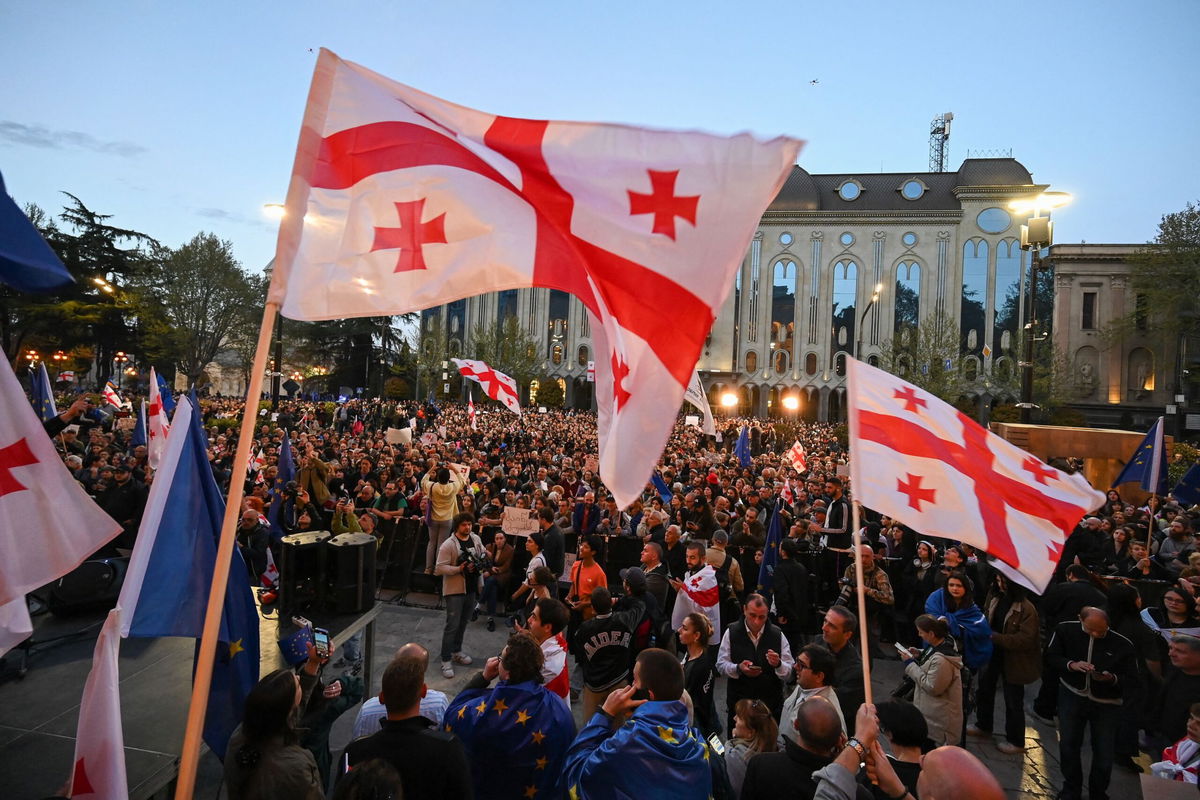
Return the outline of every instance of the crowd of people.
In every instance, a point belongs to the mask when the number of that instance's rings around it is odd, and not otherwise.
[[[261,417],[253,448],[263,461],[246,485],[238,543],[256,577],[281,536],[308,530],[367,532],[381,540],[419,531],[413,570],[439,577],[446,618],[436,665],[418,644],[402,647],[384,672],[380,695],[364,704],[355,739],[338,759],[299,727],[302,720],[357,704],[365,689],[351,684],[361,654],[351,644],[336,662],[313,655],[300,668],[265,676],[247,703],[246,719],[224,759],[230,797],[326,796],[368,797],[391,785],[397,797],[696,797],[789,798],[1003,796],[993,776],[963,748],[969,736],[1011,755],[1024,752],[1026,713],[1057,723],[1065,800],[1106,799],[1113,766],[1140,771],[1139,754],[1149,753],[1155,773],[1195,783],[1200,750],[1200,558],[1193,534],[1200,512],[1157,497],[1129,504],[1116,492],[1071,532],[1052,586],[1039,597],[1010,579],[967,543],[934,538],[864,508],[861,522],[865,616],[857,604],[846,444],[833,425],[731,418],[714,438],[680,422],[665,447],[655,480],[629,508],[617,508],[596,472],[596,417],[588,412],[482,413],[473,426],[464,406],[352,400],[344,403],[285,402]],[[124,528],[113,549],[132,547],[152,474],[144,448],[128,447],[128,430],[94,419],[82,400],[46,425],[76,478]],[[433,702],[425,678],[431,668],[448,678],[477,660],[463,649],[469,625],[512,628],[506,644],[456,697]],[[214,476],[227,487],[233,471],[239,401],[201,400]],[[863,661],[902,660],[904,678],[883,702],[864,703]],[[527,536],[504,533],[505,508],[528,509],[538,528]],[[295,481],[274,489],[284,438],[297,462]],[[802,473],[783,453],[798,439],[807,453]],[[749,429],[749,465],[732,452],[741,428]],[[388,429],[411,429],[411,444],[389,443]],[[1090,730],[1090,771],[1081,770],[1085,730]],[[997,690],[1003,695],[1003,731],[995,729]],[[778,550],[768,551],[771,525],[780,526]],[[570,709],[578,702],[585,712],[578,733]],[[1041,685],[1027,713],[1027,686]]]

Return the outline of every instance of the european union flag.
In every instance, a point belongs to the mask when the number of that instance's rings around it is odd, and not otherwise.
[[[738,460],[741,467],[745,468],[751,466],[751,458],[748,429],[745,425],[743,425],[738,439],[735,445],[734,453]]]
[[[129,447],[131,451],[138,446],[147,446],[146,407],[144,399],[141,403],[135,426],[129,442]]]
[[[758,592],[768,594],[773,590],[773,575],[778,559],[779,547],[783,537],[782,530],[782,521],[780,515],[780,508],[783,502],[778,502],[775,506],[769,526],[757,583]]]
[[[1175,488],[1171,492],[1178,501],[1185,506],[1191,506],[1200,503],[1200,462],[1196,462],[1183,477]]]
[[[272,500],[267,515],[270,523],[272,539],[277,542],[285,533],[281,522],[283,501],[283,489],[288,482],[295,480],[296,472],[290,444],[290,438],[285,435],[280,448],[278,459],[278,467],[275,481],[271,491]]]
[[[168,385],[164,376],[160,373],[156,371],[157,382],[159,387],[160,401],[166,414],[169,416],[173,414],[176,403],[171,389]]]
[[[145,511],[121,595],[120,605],[129,610],[123,624],[123,635],[143,637],[178,636],[201,638],[226,502],[215,481],[207,457],[207,439],[198,409],[190,402],[181,402]],[[204,729],[204,741],[222,759],[230,736],[242,718],[245,698],[258,680],[259,662],[258,616],[251,591],[247,566],[235,547],[229,572]]]
[[[44,361],[39,363],[39,369],[33,372],[31,379],[31,401],[34,409],[42,421],[48,421],[58,415],[54,400],[53,393]]]
[[[651,481],[665,505],[669,505],[672,498],[672,493],[664,478],[656,470],[651,477]]]
[[[49,293],[74,283],[74,279],[29,219],[20,209],[9,195],[0,176],[0,281],[21,292],[38,293]]]
[[[1161,416],[1151,428],[1113,484],[1114,487],[1131,482],[1137,482],[1145,490],[1161,496],[1165,496],[1167,489],[1167,456],[1163,438],[1164,420]]]
[[[574,738],[575,728],[572,715],[564,701],[541,685],[530,682],[511,684],[501,682],[493,688],[462,691],[450,704],[443,720],[443,730],[454,733],[462,741],[471,769],[477,800],[552,797],[568,747]]]

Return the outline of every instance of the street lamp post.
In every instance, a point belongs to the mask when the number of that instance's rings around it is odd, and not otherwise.
[[[862,329],[867,316],[878,299],[881,291],[883,287],[883,283],[877,283],[874,288],[873,293],[859,320],[859,323],[856,329],[856,338],[854,356],[856,360],[860,358],[862,339]]]
[[[1020,411],[1020,423],[1032,424],[1032,411],[1036,406],[1033,402],[1033,345],[1038,323],[1036,303],[1036,286],[1038,274],[1042,266],[1041,251],[1053,244],[1053,224],[1048,216],[1042,217],[1040,212],[1063,206],[1071,200],[1070,194],[1063,192],[1046,192],[1030,199],[1014,201],[1009,204],[1010,209],[1033,214],[1020,229],[1021,237],[1020,248],[1031,253],[1028,294],[1028,321],[1024,327],[1023,360],[1018,363],[1022,371],[1021,388],[1021,401],[1017,404]]]
[[[52,357],[55,363],[55,368],[56,372],[55,379],[57,381],[63,372],[68,356],[61,350],[57,350]]]
[[[118,391],[121,389],[123,373],[125,364],[129,361],[129,356],[123,351],[118,351],[113,359],[115,366],[114,371],[117,378],[117,387]]]

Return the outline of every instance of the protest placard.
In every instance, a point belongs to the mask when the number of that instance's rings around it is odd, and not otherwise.
[[[519,536],[527,536],[538,529],[538,524],[536,514],[533,510],[510,506],[506,506],[501,517],[501,527],[504,533]]]

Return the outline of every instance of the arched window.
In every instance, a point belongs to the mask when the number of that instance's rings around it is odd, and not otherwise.
[[[751,350],[746,352],[745,361],[745,372],[752,374],[757,370],[757,355],[755,351]]]
[[[920,278],[921,268],[919,262],[899,262],[896,267],[896,290],[895,294],[893,336],[895,344],[900,345],[902,341],[915,342],[915,333],[920,322],[921,283]]]
[[[579,346],[577,353],[577,362],[579,366],[586,367],[589,360],[590,353],[588,346]]]
[[[787,372],[789,365],[789,360],[787,351],[781,349],[777,349],[774,354],[774,364],[776,373],[781,375]]]
[[[995,276],[995,289],[993,295],[993,308],[994,320],[991,346],[995,357],[1011,347],[1012,343],[1016,341],[1020,323],[1019,316],[1020,311],[1022,263],[1023,254],[1016,239],[1004,239],[997,244]]]
[[[850,352],[854,345],[857,320],[856,316],[857,288],[858,279],[857,264],[852,260],[839,260],[834,266],[832,304],[831,310],[832,320],[832,331],[830,355],[830,363],[836,365],[835,356],[840,352]]]
[[[976,238],[965,242],[963,248],[963,275],[961,295],[961,352],[965,353],[977,351],[981,345],[981,334],[985,326],[986,312],[989,246],[985,240]]]
[[[563,360],[563,348],[561,344],[555,344],[552,349],[552,362],[556,365],[560,365]]]
[[[773,268],[773,277],[771,315],[772,342],[775,349],[785,351],[789,360],[793,352],[793,338],[795,314],[795,289],[798,272],[796,262],[789,260],[781,260],[776,262]]]
[[[809,352],[806,356],[805,361],[805,374],[808,376],[813,376],[817,373],[818,367],[818,359],[817,354],[813,352]]]

